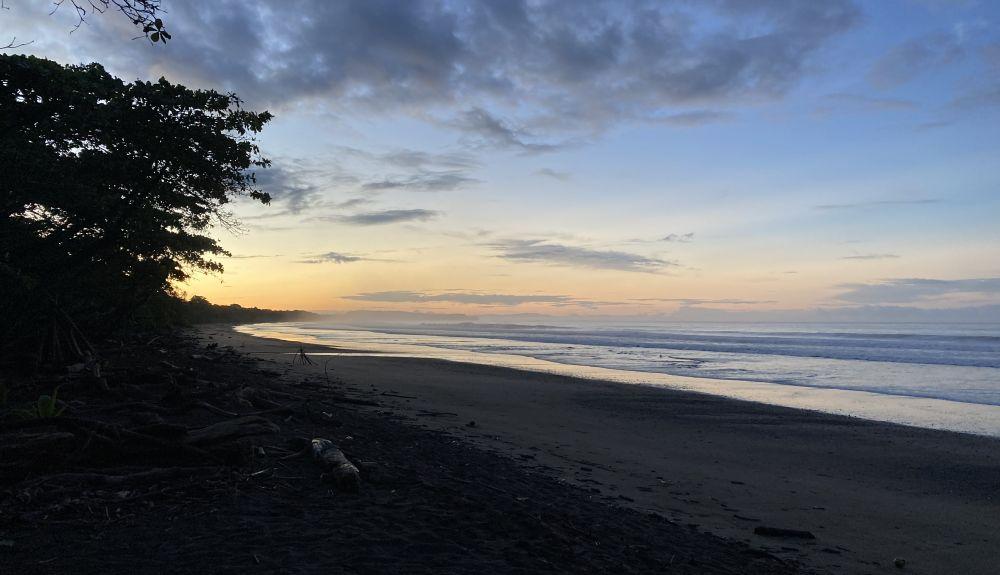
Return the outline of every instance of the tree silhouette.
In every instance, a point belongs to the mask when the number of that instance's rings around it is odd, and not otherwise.
[[[165,81],[126,83],[108,74],[101,65],[66,66],[34,57],[0,55],[0,174],[0,288],[1,344],[42,338],[37,326],[77,322],[84,331],[98,331],[127,322],[153,298],[170,293],[171,283],[185,279],[192,270],[222,271],[222,266],[210,257],[227,253],[209,233],[212,225],[235,226],[225,206],[240,195],[266,203],[271,198],[257,187],[252,169],[269,165],[254,139],[272,115],[243,110],[236,95],[188,88]]]

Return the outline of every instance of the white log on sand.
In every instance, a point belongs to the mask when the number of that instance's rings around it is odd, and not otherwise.
[[[316,438],[311,441],[311,446],[314,459],[326,470],[325,478],[331,481],[339,491],[358,492],[360,485],[360,475],[358,469],[331,440]]]

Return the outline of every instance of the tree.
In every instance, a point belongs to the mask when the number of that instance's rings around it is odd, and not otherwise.
[[[213,223],[232,228],[235,224],[225,206],[242,195],[267,204],[271,198],[257,187],[252,169],[269,165],[255,139],[272,115],[244,110],[237,96],[209,90],[193,90],[166,81],[126,83],[108,74],[101,65],[67,66],[34,57],[0,55],[0,175],[0,304],[1,342],[56,340],[37,329],[39,325],[78,323],[84,331],[98,331],[126,324],[152,297],[170,293],[172,282],[184,280],[192,270],[222,271],[222,266],[210,257],[227,253],[209,233]]]
[[[78,19],[76,28],[82,25],[90,15],[95,13],[102,14],[108,11],[117,11],[127,18],[142,31],[143,35],[153,43],[166,43],[172,36],[165,30],[161,16],[163,12],[159,0],[67,0],[54,0],[54,10],[66,6],[74,11]],[[0,47],[0,49],[7,49],[20,47],[32,43],[26,42],[18,43],[15,36],[8,44]],[[6,9],[5,0],[0,0],[0,8]]]

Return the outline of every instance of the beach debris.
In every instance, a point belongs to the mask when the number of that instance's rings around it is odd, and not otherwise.
[[[270,400],[266,397],[267,393],[256,387],[244,386],[234,392],[234,396],[239,404],[263,410],[274,410],[285,406]],[[300,397],[289,394],[284,394],[291,399],[301,400]]]
[[[331,440],[320,438],[314,438],[311,442],[313,457],[327,471],[323,475],[324,479],[332,482],[338,490],[348,492],[357,492],[360,487],[360,473],[358,469]]]
[[[801,530],[780,528],[764,526],[759,526],[754,528],[754,534],[769,537],[793,538],[808,539],[816,539],[815,535],[809,531]]]
[[[424,417],[437,417],[442,416],[457,417],[459,414],[452,412],[441,411],[425,410],[421,409],[414,415]]]
[[[293,356],[292,361],[293,365],[297,364],[308,365],[315,365],[315,363],[308,357],[304,351],[304,348],[300,347],[297,353]]]
[[[390,397],[409,399],[417,399],[416,396],[405,395],[392,392],[383,391],[379,395]]]
[[[894,566],[901,569],[905,567],[906,563],[905,559],[900,557],[896,557],[893,561]]]
[[[280,430],[274,423],[260,416],[246,416],[223,421],[200,429],[190,431],[187,443],[195,445],[209,445],[234,440],[253,435],[275,433]]]

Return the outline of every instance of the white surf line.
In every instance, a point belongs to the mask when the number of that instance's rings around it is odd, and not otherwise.
[[[588,379],[630,384],[649,385],[813,411],[849,416],[868,420],[996,437],[1000,437],[1000,406],[959,402],[940,399],[882,394],[867,391],[820,388],[762,382],[682,376],[559,363],[521,355],[467,351],[412,344],[384,343],[373,344],[334,338],[321,338],[304,333],[277,330],[271,325],[236,325],[235,330],[244,334],[350,349],[336,352],[312,352],[311,355],[332,355],[427,358],[524,370]],[[378,335],[382,333],[366,330],[349,330],[355,333]],[[329,330],[334,337],[337,330]]]

